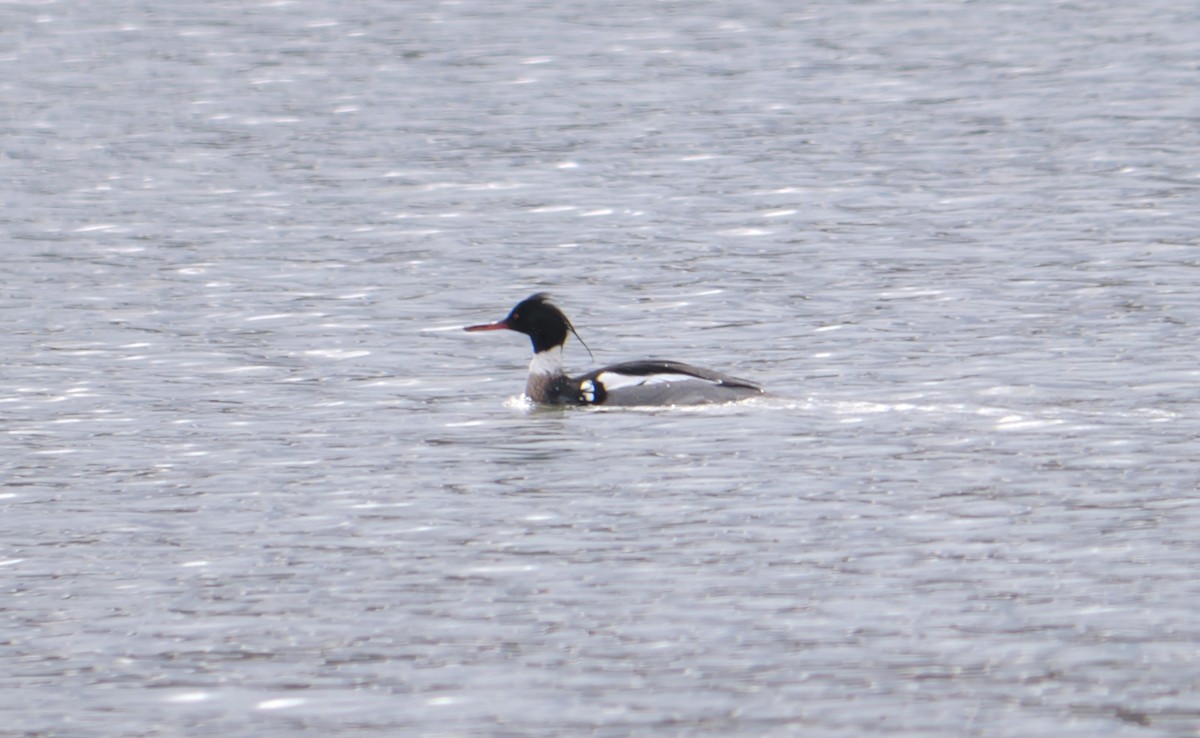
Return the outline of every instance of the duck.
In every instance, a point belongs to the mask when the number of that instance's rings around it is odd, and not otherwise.
[[[524,394],[531,401],[540,404],[566,406],[670,406],[736,402],[763,395],[765,391],[758,383],[678,361],[656,359],[634,360],[603,367],[578,376],[570,376],[564,368],[563,349],[571,334],[587,347],[569,319],[546,292],[533,294],[521,301],[501,320],[490,323],[466,326],[464,330],[470,332],[507,330],[524,334],[530,338],[534,354],[530,366]]]

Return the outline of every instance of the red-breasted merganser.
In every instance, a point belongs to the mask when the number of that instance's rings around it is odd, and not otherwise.
[[[764,393],[761,387],[749,381],[679,362],[654,359],[621,363],[599,369],[577,377],[569,377],[564,371],[562,354],[569,332],[578,335],[568,318],[543,292],[522,301],[500,322],[465,327],[466,331],[512,330],[529,336],[534,349],[525,394],[533,402],[562,405],[688,405],[741,400]]]

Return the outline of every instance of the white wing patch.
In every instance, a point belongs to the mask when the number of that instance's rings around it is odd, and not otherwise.
[[[696,381],[704,381],[694,376],[683,374],[668,374],[630,375],[611,372],[602,372],[595,378],[610,392],[624,387],[649,385],[673,382]]]

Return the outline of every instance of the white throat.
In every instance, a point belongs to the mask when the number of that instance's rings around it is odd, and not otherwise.
[[[529,375],[555,376],[564,374],[563,353],[563,347],[559,346],[541,352],[535,353],[529,365]]]

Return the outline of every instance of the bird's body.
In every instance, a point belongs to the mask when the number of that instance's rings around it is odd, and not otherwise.
[[[564,370],[562,350],[569,333],[574,333],[574,328],[561,310],[550,301],[547,295],[538,293],[519,303],[504,320],[493,323],[466,327],[466,331],[512,330],[529,335],[534,348],[525,394],[533,402],[560,405],[687,405],[736,401],[763,394],[762,388],[752,382],[680,362],[654,359],[625,362],[601,368],[580,376],[571,377]]]

